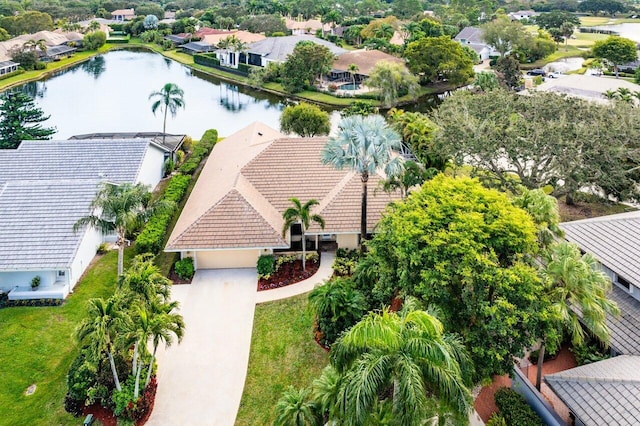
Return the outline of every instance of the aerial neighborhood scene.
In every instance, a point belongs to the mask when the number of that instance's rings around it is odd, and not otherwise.
[[[0,425],[433,426],[577,426],[640,425],[640,4],[633,0],[0,0]]]

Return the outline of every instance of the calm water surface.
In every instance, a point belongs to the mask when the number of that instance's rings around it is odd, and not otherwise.
[[[594,27],[599,29],[615,31],[621,36],[632,40],[636,42],[640,43],[640,23],[623,23],[619,24],[598,26]]]
[[[20,88],[34,97],[36,102],[50,118],[44,125],[56,126],[57,132],[53,138],[64,139],[77,134],[103,132],[162,131],[163,115],[159,110],[155,117],[151,111],[152,101],[148,99],[150,93],[161,89],[166,82],[174,83],[184,90],[185,109],[180,109],[175,118],[167,117],[167,133],[186,133],[198,139],[206,129],[216,128],[221,136],[227,136],[256,120],[278,129],[281,112],[285,105],[285,100],[276,96],[226,83],[154,53],[122,50],[107,53],[54,75],[45,80],[25,84]]]

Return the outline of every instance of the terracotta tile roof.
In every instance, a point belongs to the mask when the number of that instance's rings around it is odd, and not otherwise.
[[[201,38],[207,35],[211,35],[224,34],[229,35],[233,34],[234,31],[230,30],[227,30],[215,29],[207,27],[203,27],[194,33],[195,38],[196,37]]]
[[[359,50],[355,51],[352,51],[341,54],[333,63],[333,69],[344,71],[348,71],[350,63],[358,66],[357,74],[366,75],[368,76],[378,62],[383,61],[398,63],[404,65],[405,63],[402,59],[377,50]]]
[[[281,237],[280,232],[275,230],[252,206],[237,190],[233,189],[178,237],[178,241],[172,248],[179,249],[204,249],[269,247],[288,247],[288,243]]]
[[[321,203],[314,210],[322,215],[326,223],[324,231],[314,224],[310,229],[310,233],[358,233],[360,228],[361,181],[359,175],[347,170],[340,171],[321,163],[320,153],[329,138],[285,138],[278,132],[260,123],[254,123],[216,145],[202,172],[170,238],[166,250],[173,251],[196,249],[241,248],[272,248],[288,246],[280,234],[283,225],[282,212],[291,205],[289,199],[295,197],[304,202],[314,198]],[[368,207],[368,230],[372,231],[389,202],[400,198],[399,193],[387,194],[376,189],[382,176],[374,175],[369,178]]]
[[[229,37],[234,36],[240,41],[248,44],[252,43],[266,39],[267,38],[263,34],[259,34],[253,33],[246,31],[234,31],[230,33],[216,34],[207,34],[202,37],[202,41],[212,45],[217,45],[223,40]]]

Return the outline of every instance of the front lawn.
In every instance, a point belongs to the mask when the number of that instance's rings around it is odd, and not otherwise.
[[[0,309],[0,423],[4,425],[76,425],[80,423],[78,419],[65,412],[63,404],[66,391],[66,375],[69,367],[77,352],[73,335],[76,327],[86,315],[86,304],[89,299],[95,297],[108,297],[112,294],[117,274],[117,251],[112,251],[99,259],[91,266],[63,305],[58,307],[15,307]],[[38,386],[33,396],[26,396],[24,392],[32,383]]]
[[[290,385],[298,388],[310,386],[313,380],[319,376],[322,370],[328,363],[328,354],[314,342],[312,334],[313,316],[307,307],[308,303],[307,299],[308,295],[304,294],[296,297],[258,305],[255,311],[251,350],[246,381],[238,415],[236,421],[236,425],[269,425],[274,423],[273,408],[284,390]]]

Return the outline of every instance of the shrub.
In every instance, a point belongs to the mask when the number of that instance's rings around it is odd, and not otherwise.
[[[507,424],[504,418],[498,413],[494,413],[489,419],[487,423],[486,422],[486,426],[507,426]]]
[[[501,415],[504,419],[507,426],[542,426],[543,424],[541,420],[531,408],[523,397],[515,391],[505,387],[501,387],[495,394],[494,398]]]
[[[151,217],[138,237],[136,241],[136,249],[138,253],[145,253],[147,252],[157,254],[161,249],[168,226],[176,208],[157,213]],[[172,177],[162,197],[165,200],[172,202],[176,205],[180,203],[190,183],[191,177],[187,175],[177,175]]]
[[[34,70],[42,70],[46,69],[47,66],[46,63],[39,61],[34,64]]]
[[[305,258],[307,262],[316,263],[318,262],[320,257],[318,253],[316,252],[312,252],[310,253],[306,253],[306,254]]]
[[[191,280],[193,277],[195,272],[193,258],[191,257],[187,257],[177,261],[174,268],[177,275],[182,279],[187,280]]]
[[[574,354],[577,362],[579,366],[603,360],[609,358],[610,356],[606,351],[599,347],[598,343],[592,342],[586,342],[581,345],[574,346],[571,350]]]
[[[271,37],[282,37],[286,36],[285,32],[277,31],[270,34]]]
[[[186,155],[184,151],[180,150],[179,149],[176,153],[176,164],[180,164],[183,162]]]
[[[36,288],[40,285],[41,281],[41,277],[40,276],[36,276],[32,278],[31,282],[31,286],[32,288]]]
[[[328,85],[328,90],[331,92],[336,92],[338,88],[338,86],[336,84],[332,83]]]
[[[275,259],[273,255],[262,255],[258,259],[257,264],[257,268],[258,278],[269,279],[275,270]]]
[[[110,251],[110,247],[109,243],[104,242],[100,244],[99,244],[96,251],[98,255],[99,254],[102,255],[107,253]]]
[[[186,152],[190,152],[193,146],[193,140],[191,136],[185,136],[184,141],[183,139],[182,149]]]
[[[217,142],[218,134],[215,129],[208,129],[203,135],[200,141],[196,144],[193,147],[191,155],[188,160],[183,163],[179,170],[183,173],[188,174],[193,174],[198,167],[202,160],[204,158],[209,154]]]
[[[353,275],[358,264],[359,256],[358,250],[353,249],[349,249],[339,248],[336,253],[336,257],[332,266],[333,271],[336,276],[349,276]]]
[[[164,176],[166,176],[170,175],[173,171],[175,167],[175,165],[173,161],[170,158],[166,160],[164,164]]]
[[[197,64],[205,66],[214,67],[218,67],[220,66],[220,62],[215,55],[216,54],[195,54],[194,56],[193,54],[194,62]]]
[[[275,271],[278,271],[283,264],[295,262],[297,259],[297,255],[280,255],[275,258]]]

